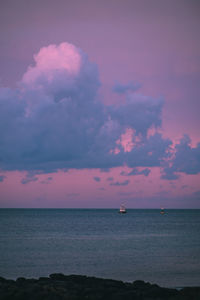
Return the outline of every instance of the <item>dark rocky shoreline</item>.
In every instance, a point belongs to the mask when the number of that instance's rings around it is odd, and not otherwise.
[[[187,287],[180,290],[166,288],[162,288],[155,284],[146,283],[142,281],[136,281],[132,283],[126,283],[121,281],[76,275],[51,274],[49,277],[41,277],[38,279],[31,279],[19,278],[16,280],[11,280],[0,277],[0,300],[77,300],[183,300],[200,300],[200,287]]]

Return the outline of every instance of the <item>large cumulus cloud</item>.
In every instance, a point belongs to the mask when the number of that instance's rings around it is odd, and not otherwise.
[[[86,54],[75,46],[68,43],[62,43],[58,45],[52,45],[42,48],[34,57],[35,63],[27,69],[16,89],[0,88],[0,170],[24,170],[38,172],[51,172],[60,169],[77,168],[95,168],[106,169],[117,166],[144,167],[162,166],[167,158],[171,141],[162,137],[163,136],[155,131],[161,126],[161,114],[164,102],[162,98],[155,99],[134,92],[140,87],[132,84],[124,85],[118,84],[115,90],[125,95],[125,101],[120,105],[105,106],[99,97],[98,90],[100,84],[97,66],[90,62]],[[128,128],[135,132],[132,136],[133,147],[127,152],[119,141]],[[154,134],[148,134],[150,128],[154,128]],[[178,169],[184,172],[186,168]]]
[[[52,45],[41,49],[35,57],[35,65],[28,68],[21,81],[17,90],[13,91],[9,89],[1,89],[0,96],[1,148],[0,146],[1,166],[4,169],[45,169],[52,170],[65,167],[86,167],[85,158],[97,143],[95,139],[106,135],[106,118],[103,105],[97,99],[97,90],[99,86],[99,81],[97,67],[88,60],[87,56],[71,44],[63,43],[58,46]]]

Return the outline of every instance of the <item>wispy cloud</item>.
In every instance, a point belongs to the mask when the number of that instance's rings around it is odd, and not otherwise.
[[[121,182],[118,181],[110,183],[110,186],[125,186],[129,184],[130,182],[130,180],[126,180]]]
[[[38,181],[38,177],[36,177],[34,172],[29,172],[26,174],[26,178],[25,176],[21,181],[22,184],[29,184],[27,183]]]
[[[147,168],[144,169],[140,171],[136,168],[135,167],[132,171],[128,172],[122,171],[120,174],[120,175],[125,176],[132,176],[141,175],[148,176],[150,174],[151,170]]]
[[[100,182],[101,180],[101,178],[96,176],[92,178],[97,182]]]

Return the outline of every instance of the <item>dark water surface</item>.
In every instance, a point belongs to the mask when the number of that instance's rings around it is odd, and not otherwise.
[[[79,274],[130,281],[139,279],[165,286],[176,287],[200,285],[200,210],[167,210],[165,214],[161,215],[159,210],[128,210],[127,214],[121,215],[114,209],[0,209],[0,275],[7,278],[47,276],[51,273],[60,272],[67,274]]]

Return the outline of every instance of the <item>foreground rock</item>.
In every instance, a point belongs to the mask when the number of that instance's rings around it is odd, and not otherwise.
[[[38,279],[32,279],[18,278],[16,281],[12,280],[8,280],[0,277],[0,300],[65,300],[119,300],[192,300],[196,300],[200,299],[200,287],[185,288],[179,291],[174,289],[162,288],[157,285],[152,284],[141,281],[136,281],[132,283],[125,283],[120,281],[75,275],[66,276],[62,274],[52,274],[48,277],[42,277]]]

